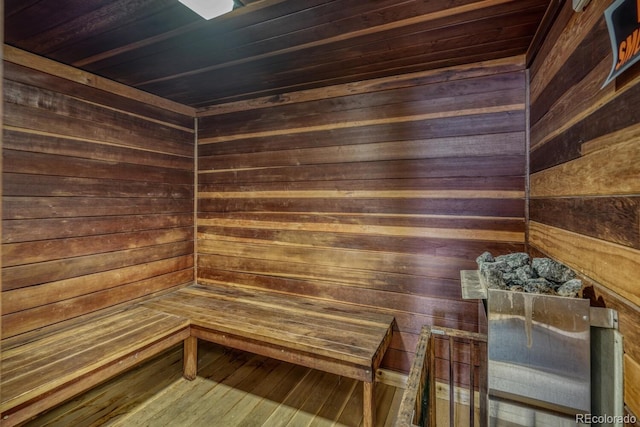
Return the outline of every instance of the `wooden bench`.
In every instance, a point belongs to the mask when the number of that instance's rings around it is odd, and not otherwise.
[[[11,339],[3,341],[0,359],[1,375],[0,398],[1,425],[7,427],[19,424],[54,406],[183,341],[189,337],[189,320],[184,318],[142,307],[136,306],[91,318],[76,320],[66,327],[40,334],[31,334],[23,340]]]
[[[197,371],[197,340],[201,339],[234,348],[363,381],[363,425],[374,426],[375,417],[374,384],[376,371],[389,344],[395,320],[392,316],[365,311],[356,306],[273,292],[248,287],[220,283],[214,286],[202,285],[193,285],[145,303],[145,307],[189,318],[191,322],[191,336],[185,343],[185,378],[195,378]]]
[[[364,396],[363,413],[365,426],[372,426],[375,418],[374,387],[375,373],[390,342],[394,317],[364,311],[355,306],[270,292],[237,285],[220,284],[215,286],[192,285],[138,305],[103,314],[97,317],[77,319],[65,327],[3,341],[0,363],[2,377],[0,387],[0,409],[3,427],[17,425],[70,398],[183,341],[184,345],[184,377],[194,379],[197,373],[197,340],[202,339],[223,345],[363,381]]]

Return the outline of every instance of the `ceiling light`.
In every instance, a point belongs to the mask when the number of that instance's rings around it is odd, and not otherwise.
[[[179,1],[204,18],[209,20],[232,11],[234,7],[234,0],[179,0]]]

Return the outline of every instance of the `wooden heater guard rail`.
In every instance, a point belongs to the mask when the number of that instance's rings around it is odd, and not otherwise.
[[[455,426],[455,388],[452,351],[455,339],[467,341],[470,345],[471,351],[470,357],[469,396],[469,426],[475,426],[475,399],[474,395],[475,383],[475,369],[480,368],[480,416],[479,423],[481,427],[486,425],[486,401],[483,397],[483,389],[486,382],[486,357],[477,357],[477,353],[473,351],[480,342],[486,344],[487,340],[486,334],[482,334],[446,328],[423,326],[416,349],[416,354],[409,375],[406,388],[403,394],[398,414],[395,424],[396,427],[436,426],[436,410],[435,341],[436,337],[447,337],[449,344],[449,421],[451,427]],[[428,402],[425,409],[423,405],[423,400],[427,393]]]

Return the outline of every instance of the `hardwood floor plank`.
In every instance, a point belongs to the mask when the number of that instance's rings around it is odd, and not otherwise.
[[[240,398],[233,402],[233,406],[229,405],[227,412],[215,420],[222,425],[234,425],[240,421],[246,413],[251,413],[264,399],[268,399],[272,395],[273,391],[282,381],[286,381],[287,377],[299,377],[306,368],[286,363],[279,363],[275,368],[268,373],[265,378],[258,383],[254,383],[255,387],[249,392],[244,393]]]
[[[318,412],[314,420],[310,422],[309,427],[326,427],[333,426],[339,415],[344,411],[348,401],[344,396],[350,396],[358,386],[359,382],[351,379],[342,378],[335,389],[335,392],[330,395]]]
[[[176,383],[175,387],[164,390],[159,398],[159,402],[153,402],[115,425],[131,427],[153,425],[169,425],[173,421],[181,422],[180,416],[189,416],[181,410],[194,404],[206,394],[220,386],[222,382],[233,375],[249,361],[256,358],[250,354],[226,353],[221,362],[210,366],[206,373],[206,377],[201,376],[192,382],[187,380]]]
[[[28,423],[25,427],[65,427],[69,425],[84,427],[103,425],[126,427],[147,426],[169,427],[179,425],[206,427],[214,425],[254,427],[259,426],[271,427],[279,425],[324,427],[333,426],[358,427],[362,421],[362,384],[357,381],[262,357],[229,349],[206,342],[199,342],[199,376],[194,382],[181,379],[182,347],[176,347],[140,366],[58,407]],[[377,426],[391,425],[402,390],[380,384],[376,387]]]
[[[311,369],[295,366],[287,375],[274,384],[270,391],[247,413],[241,413],[235,425],[242,427],[252,427],[261,425],[280,405],[284,401],[291,391],[295,389],[300,381],[308,381],[310,377]]]
[[[174,424],[187,426],[192,425],[214,425],[217,416],[224,414],[225,407],[231,401],[237,401],[246,393],[245,389],[255,382],[262,381],[267,372],[275,366],[276,362],[254,355],[248,355],[248,359],[240,366],[236,366],[234,370],[222,379],[217,381],[217,385],[213,386],[211,378],[199,378],[195,379],[200,383],[195,386],[199,388],[194,391],[189,384],[184,385],[191,390],[180,398],[179,404],[164,407],[162,416],[153,417],[147,421],[152,425],[167,425]],[[200,409],[203,406],[205,410]]]
[[[350,394],[347,397],[347,402],[336,422],[335,426],[360,426],[362,422],[363,394],[363,383],[358,383],[355,388],[352,389]]]
[[[322,377],[320,381],[313,386],[313,392],[309,393],[306,401],[297,410],[292,418],[284,425],[290,427],[298,427],[310,424],[312,420],[316,418],[318,413],[328,399],[335,391],[342,379],[334,375],[327,374]]]

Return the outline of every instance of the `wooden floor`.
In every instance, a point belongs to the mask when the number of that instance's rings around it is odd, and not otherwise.
[[[32,426],[153,426],[270,426],[359,426],[362,422],[362,383],[349,379],[251,354],[226,349],[207,343],[200,343],[198,377],[192,382],[184,380],[181,375],[182,361],[181,347],[173,349],[143,365],[47,413],[26,425]],[[376,392],[378,417],[377,426],[391,426],[403,391],[383,384],[377,384]]]

